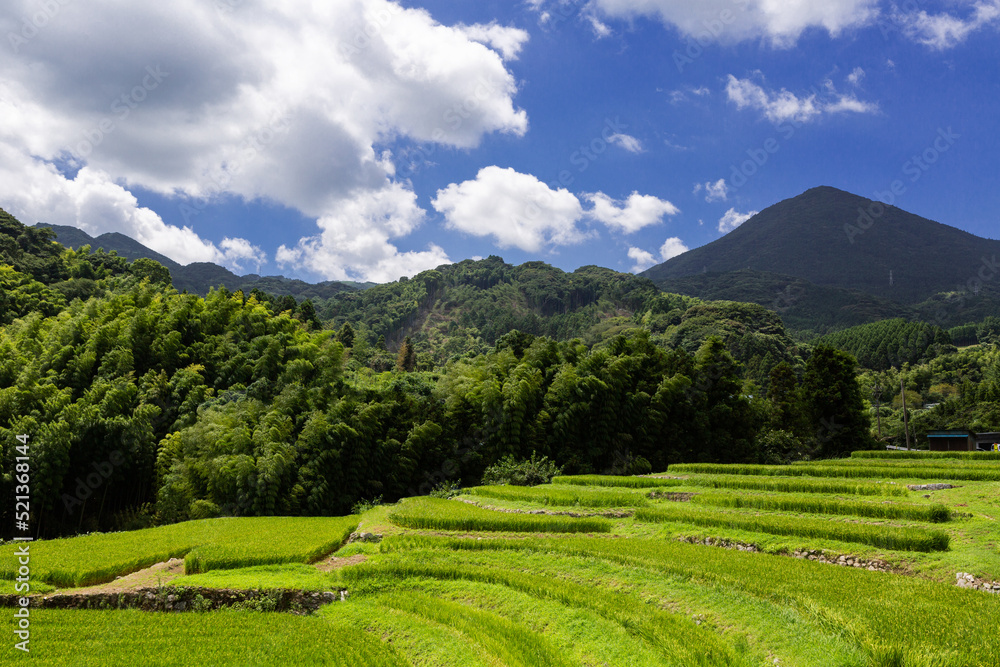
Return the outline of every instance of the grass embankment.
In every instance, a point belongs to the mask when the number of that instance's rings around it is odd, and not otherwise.
[[[947,550],[950,539],[948,533],[913,527],[900,527],[774,515],[753,515],[737,512],[708,511],[684,507],[639,508],[634,516],[637,521],[684,523],[704,527],[716,527],[773,534],[853,542],[886,549],[913,551],[924,551]]]
[[[578,518],[572,517],[499,512],[482,508],[458,501],[424,497],[409,499],[388,516],[391,521],[400,526],[415,529],[460,531],[590,533],[609,533],[612,525],[608,519],[590,517]]]
[[[792,463],[793,466],[820,466],[886,468],[938,469],[953,471],[958,470],[1000,470],[1000,460],[977,460],[946,458],[922,459],[852,459],[834,459]]]
[[[882,519],[901,519],[941,523],[950,520],[951,513],[942,503],[933,505],[905,503],[850,501],[832,498],[822,498],[811,495],[795,495],[791,494],[775,495],[703,493],[691,498],[694,503],[718,507],[738,509],[744,508],[784,512],[798,512],[818,514],[843,515]]]
[[[615,487],[641,489],[684,485],[684,480],[658,477],[620,476],[606,475],[577,475],[575,476],[557,476],[552,478],[552,484],[604,487]]]
[[[952,459],[978,461],[1000,461],[1000,452],[936,451],[870,450],[861,450],[852,452],[851,457],[857,459],[883,459],[887,460],[898,459]]]
[[[197,587],[227,589],[260,590],[286,589],[312,591],[330,591],[335,589],[336,581],[329,572],[323,572],[313,565],[298,563],[288,563],[223,570],[221,569],[180,577],[169,582],[171,586],[182,587]]]
[[[675,464],[668,467],[671,474],[699,473],[716,474],[732,474],[758,476],[798,476],[885,479],[911,479],[989,481],[1000,481],[1000,467],[959,468],[927,467],[912,466],[906,467],[870,465],[866,466],[848,465],[791,465],[787,466],[706,464]]]
[[[644,489],[655,489],[661,487],[700,486],[719,488],[808,493],[842,493],[860,495],[878,495],[905,496],[909,492],[904,486],[893,483],[860,480],[851,482],[797,477],[787,479],[728,474],[696,474],[682,479],[651,477],[587,475],[573,476],[562,476],[553,478],[553,484]]]
[[[578,506],[589,507],[636,507],[648,505],[648,498],[641,492],[578,488],[554,488],[548,485],[535,487],[509,486],[481,486],[462,490],[464,494],[494,499],[529,502],[551,506],[564,507]]]
[[[787,493],[810,493],[843,494],[870,496],[906,496],[909,492],[906,486],[890,482],[860,480],[852,481],[796,477],[786,478],[778,477],[720,474],[692,475],[685,483],[689,485],[721,489],[764,491]]]

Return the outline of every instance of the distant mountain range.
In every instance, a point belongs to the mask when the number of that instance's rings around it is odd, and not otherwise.
[[[373,283],[338,282],[334,281],[312,284],[299,280],[276,276],[263,277],[256,274],[239,276],[225,268],[212,263],[200,262],[182,265],[128,237],[116,232],[102,234],[96,238],[75,227],[37,223],[36,227],[50,228],[55,232],[57,241],[64,246],[76,249],[87,244],[94,250],[102,248],[107,252],[113,251],[131,261],[141,258],[153,259],[169,269],[174,287],[179,290],[204,295],[213,287],[223,286],[232,291],[241,290],[248,292],[255,288],[273,295],[291,295],[298,299],[328,299],[339,293],[369,288]]]
[[[921,319],[948,326],[979,320],[988,315],[1000,315],[1000,241],[983,238],[832,187],[818,187],[767,208],[725,236],[641,273],[664,290],[709,299],[727,299],[759,303],[780,313],[790,328],[824,331],[887,318]]]
[[[865,323],[895,318],[920,320],[946,327],[981,321],[986,316],[1000,316],[1000,241],[981,238],[963,231],[851,193],[823,185],[765,209],[722,238],[642,272],[663,291],[711,300],[728,300],[760,304],[780,314],[789,330],[821,334]],[[117,232],[94,238],[74,227],[38,224],[53,229],[59,242],[74,249],[84,245],[116,252],[130,260],[147,256],[169,268],[175,288],[201,294],[221,285],[233,291],[259,289],[267,293],[323,300],[369,288],[372,283],[326,282],[314,285],[280,276],[238,275],[216,264],[195,263],[184,266]],[[340,305],[327,311],[328,316],[343,310]]]

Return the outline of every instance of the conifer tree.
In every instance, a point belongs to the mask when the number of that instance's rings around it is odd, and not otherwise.
[[[336,336],[337,341],[341,343],[346,348],[352,348],[354,343],[355,333],[349,322],[345,322],[344,324],[338,332]]]
[[[409,336],[407,336],[400,347],[397,356],[396,365],[398,370],[405,372],[410,372],[414,370],[416,362],[416,356],[415,351]]]
[[[854,450],[872,448],[873,444],[870,432],[870,417],[865,409],[861,389],[856,376],[857,363],[853,356],[825,345],[818,345],[806,365],[802,389],[805,416],[812,434],[813,454],[819,457],[833,457],[849,455]]]

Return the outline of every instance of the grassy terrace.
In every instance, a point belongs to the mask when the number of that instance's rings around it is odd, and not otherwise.
[[[875,451],[856,451],[852,453],[852,459],[877,459],[883,462],[898,459],[920,459],[947,460],[951,459],[977,461],[1000,461],[1000,452],[965,452],[961,451],[943,452],[920,451],[912,450],[908,451],[896,450],[879,450]]]
[[[931,505],[905,502],[860,500],[848,500],[814,494],[802,494],[786,493],[782,494],[732,493],[710,493],[698,493],[692,500],[699,504],[728,508],[743,508],[808,513],[852,516],[883,519],[907,519],[916,521],[943,522],[950,520],[951,512],[941,503]]]
[[[476,497],[504,500],[524,501],[558,507],[584,506],[593,508],[614,507],[638,507],[650,504],[647,495],[639,491],[629,491],[602,488],[594,489],[572,485],[564,486],[545,485],[540,487],[490,486],[473,487],[465,492]]]
[[[349,591],[349,597],[308,616],[241,611],[160,615],[133,611],[33,611],[32,659],[44,664],[181,665],[196,653],[205,665],[688,665],[765,665],[910,667],[1000,665],[996,628],[1000,596],[954,586],[956,572],[968,572],[984,580],[1000,581],[1000,483],[989,478],[996,461],[855,458],[848,461],[810,463],[780,468],[677,466],[657,477],[562,477],[540,487],[475,487],[455,499],[413,498],[354,517],[229,519],[185,523],[144,531],[33,543],[33,578],[43,589],[106,581],[170,557],[185,557],[186,574],[171,584],[203,587]],[[893,573],[838,566],[790,556],[803,549],[885,562]],[[955,470],[967,475],[943,491],[908,491],[907,484],[941,481],[936,475]],[[757,553],[692,544],[708,537],[755,545]],[[0,546],[4,592],[12,592],[12,545]],[[383,535],[382,543],[343,543],[354,528]],[[309,564],[333,553],[339,567],[327,572]],[[0,664],[14,664],[11,642],[0,645]],[[826,476],[829,470],[851,470],[851,475]]]
[[[671,474],[705,473],[712,474],[726,473],[755,476],[792,476],[876,479],[882,478],[895,479],[953,480],[976,481],[1000,481],[1000,467],[989,463],[970,466],[940,465],[934,466],[921,465],[897,466],[894,462],[883,464],[873,461],[859,465],[855,463],[817,464],[782,466],[766,465],[688,464],[680,464],[669,467]]]
[[[413,498],[406,501],[388,517],[393,523],[406,528],[463,531],[551,532],[560,533],[606,533],[611,531],[611,521],[598,518],[578,518],[499,512],[455,501],[435,498]]]
[[[338,519],[263,517],[259,518],[229,518],[194,521],[125,533],[93,534],[69,539],[35,542],[31,546],[33,576],[40,581],[60,586],[84,586],[112,581],[117,577],[172,558],[184,557],[186,571],[194,572],[281,563],[310,562],[340,546],[359,523],[356,516]],[[13,578],[17,567],[14,544],[0,547],[0,580]]]

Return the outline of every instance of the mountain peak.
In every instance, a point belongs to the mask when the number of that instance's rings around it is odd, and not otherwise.
[[[904,304],[919,303],[940,292],[973,289],[983,261],[991,261],[1000,251],[1000,241],[987,240],[886,204],[828,186],[820,186],[766,208],[726,236],[649,269],[642,274],[657,283],[705,272],[727,272],[748,268],[802,278],[818,285],[851,289]],[[993,278],[1000,283],[1000,269],[996,269]]]

